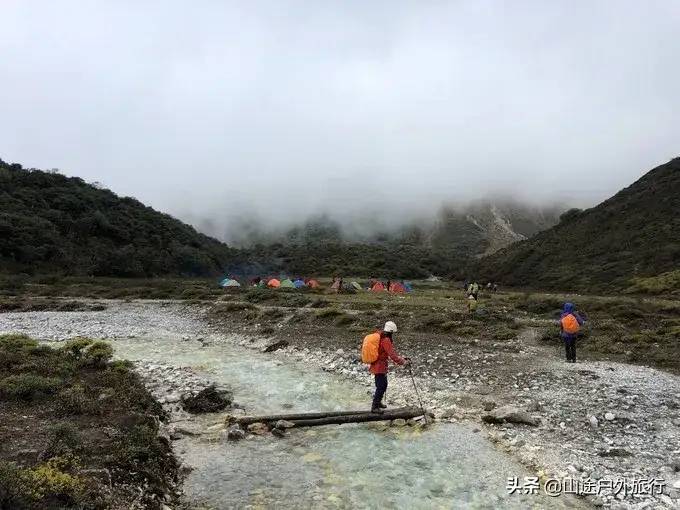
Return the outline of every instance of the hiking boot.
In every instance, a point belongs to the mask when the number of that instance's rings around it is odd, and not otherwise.
[[[379,407],[372,407],[371,412],[371,413],[378,414],[382,414],[383,412],[383,410]]]
[[[386,409],[388,406],[383,403],[380,403],[379,406],[382,409]]]

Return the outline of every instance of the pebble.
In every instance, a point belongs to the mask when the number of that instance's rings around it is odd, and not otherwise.
[[[607,412],[604,416],[605,420],[610,421],[612,421],[616,419],[616,415],[615,414],[611,412]]]

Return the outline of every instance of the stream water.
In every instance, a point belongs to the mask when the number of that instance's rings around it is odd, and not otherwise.
[[[528,475],[524,468],[493,448],[484,438],[467,426],[452,424],[437,424],[423,431],[370,424],[357,424],[290,431],[286,438],[256,437],[236,443],[196,436],[186,436],[173,444],[186,463],[194,468],[185,481],[185,492],[192,503],[212,508],[570,508],[577,502],[534,495],[507,495],[507,477]],[[204,347],[193,341],[158,337],[150,339],[119,340],[113,343],[119,356],[134,360],[150,360],[188,366],[233,390],[235,399],[250,414],[303,411],[362,409],[370,403],[366,389],[316,368],[313,362],[303,364],[277,358],[228,343],[218,343]],[[208,427],[216,416],[194,418],[202,426]]]

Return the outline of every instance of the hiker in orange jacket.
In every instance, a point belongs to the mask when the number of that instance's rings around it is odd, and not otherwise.
[[[380,331],[380,339],[378,351],[378,359],[374,362],[370,364],[370,373],[374,374],[375,384],[376,390],[374,394],[371,411],[375,413],[383,413],[382,409],[388,407],[381,402],[387,389],[388,383],[387,379],[388,365],[388,358],[398,365],[404,365],[410,363],[409,358],[401,357],[394,349],[392,340],[393,334],[397,332],[397,326],[393,321],[386,322],[382,331]]]

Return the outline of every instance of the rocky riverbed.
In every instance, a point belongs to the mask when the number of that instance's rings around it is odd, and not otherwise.
[[[543,479],[551,478],[600,481],[665,480],[664,494],[614,494],[616,487],[606,488],[586,499],[595,506],[604,505],[613,508],[678,508],[680,501],[680,378],[651,368],[606,362],[563,363],[559,350],[540,344],[530,328],[511,340],[496,344],[471,340],[465,343],[418,346],[410,343],[408,354],[415,359],[414,374],[424,404],[441,420],[470,424]],[[264,339],[250,336],[225,334],[230,327],[210,325],[204,316],[204,308],[173,303],[120,303],[107,303],[106,310],[82,312],[33,312],[0,314],[0,332],[24,332],[37,338],[56,341],[78,336],[131,341],[143,337],[175,335],[197,350],[218,343],[230,342],[261,351],[280,337]],[[287,339],[289,345],[267,354],[278,362],[313,363],[364,388],[368,405],[372,386],[365,367],[358,360],[355,348],[311,341],[300,335]],[[211,384],[210,378],[184,366],[140,358],[138,368],[151,390],[176,416],[176,424],[182,421],[181,396],[196,393]],[[393,370],[387,400],[390,405],[418,404],[410,376],[402,369]],[[170,431],[180,438],[182,432]]]

